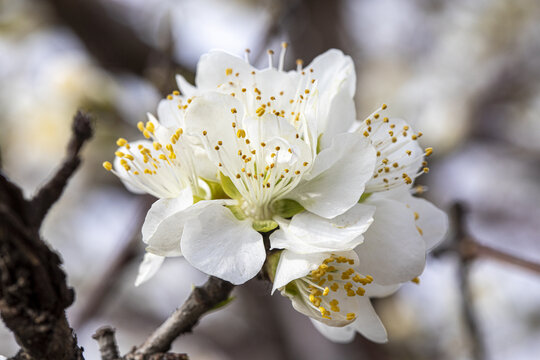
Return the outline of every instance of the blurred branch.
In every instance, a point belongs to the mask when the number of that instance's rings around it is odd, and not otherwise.
[[[114,20],[102,1],[90,0],[46,0],[54,12],[58,20],[70,28],[79,38],[88,50],[106,69],[116,71],[120,70],[142,75],[147,67],[147,62],[151,54],[156,50],[143,42],[130,27]]]
[[[435,256],[440,256],[450,252],[458,253],[461,257],[468,258],[485,257],[505,262],[540,274],[540,264],[529,260],[524,259],[516,255],[510,254],[502,250],[496,249],[486,245],[481,244],[466,232],[464,218],[467,211],[465,205],[457,202],[453,207],[455,215],[455,233],[451,241],[440,246],[431,253]]]
[[[61,260],[58,254],[51,250],[40,237],[39,229],[45,215],[61,195],[68,181],[80,163],[79,152],[82,146],[92,135],[91,121],[87,115],[79,112],[74,117],[71,140],[68,147],[67,156],[60,168],[50,181],[46,183],[32,200],[25,199],[20,188],[9,180],[0,172],[0,310],[4,323],[14,334],[17,342],[21,347],[20,352],[11,359],[39,360],[44,359],[66,360],[83,359],[82,350],[77,344],[77,339],[69,325],[64,310],[74,302],[74,291],[67,286],[65,273],[61,268]]]
[[[194,72],[173,61],[173,52],[174,44],[170,28],[170,22],[167,18],[164,23],[166,28],[164,32],[165,42],[164,49],[153,47],[143,42],[132,28],[114,19],[112,13],[107,8],[106,1],[94,0],[42,0],[47,2],[54,12],[58,21],[70,28],[78,37],[92,56],[106,69],[112,71],[126,71],[141,76],[148,76],[163,93],[169,92],[176,87],[173,76],[169,73],[182,73],[189,81],[194,79]]]
[[[456,203],[453,208],[455,231],[456,231],[454,239],[459,250],[458,280],[460,285],[461,295],[461,306],[465,322],[469,333],[471,346],[471,351],[473,359],[477,360],[481,360],[485,359],[485,351],[479,327],[477,323],[477,318],[474,307],[474,299],[470,283],[470,275],[471,263],[475,257],[472,254],[466,251],[466,244],[470,241],[466,233],[464,219],[467,212],[462,204]]]
[[[137,250],[140,239],[140,229],[151,203],[152,198],[148,196],[141,201],[133,222],[133,226],[131,230],[119,246],[121,247],[109,263],[108,267],[102,274],[96,282],[94,288],[90,291],[88,296],[80,308],[75,314],[72,321],[73,327],[77,329],[83,326],[90,319],[98,314],[101,309],[110,297],[112,291],[116,289],[115,285],[131,261],[136,258],[138,254]]]

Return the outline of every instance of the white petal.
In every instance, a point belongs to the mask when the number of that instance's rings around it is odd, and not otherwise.
[[[311,173],[305,177],[309,180],[301,184],[286,196],[296,200],[308,210],[322,217],[331,218],[343,213],[357,203],[364,190],[365,183],[371,178],[376,158],[375,150],[361,135],[353,133],[346,133],[335,136],[331,147],[321,151],[315,159]]]
[[[191,85],[182,75],[178,74],[176,76],[176,80],[178,87],[180,90],[183,96],[188,97],[190,97],[194,95],[197,90],[195,86]]]
[[[363,241],[362,235],[368,228],[373,221],[373,215],[375,211],[375,207],[361,204],[356,204],[345,213],[331,219],[326,219],[306,211],[294,216],[290,222],[286,222],[279,220],[280,228],[270,235],[270,240],[272,248],[285,248],[300,254],[310,254],[322,252],[343,251],[352,250]]]
[[[153,203],[145,218],[142,228],[142,238],[143,242],[148,243],[148,241],[154,234],[162,222],[167,218],[187,208],[193,204],[193,195],[190,188],[187,188],[182,191],[178,197],[170,199],[160,199]]]
[[[426,244],[427,250],[431,250],[443,240],[448,230],[448,218],[447,214],[439,209],[427,200],[413,196],[407,188],[398,188],[390,191],[374,194],[373,198],[388,198],[397,200],[406,204],[415,216],[417,225]]]
[[[125,158],[115,157],[113,166],[115,173],[125,185],[128,190],[138,193],[147,193],[159,198],[174,198],[178,196],[186,186],[182,175],[171,170],[175,168],[164,166],[156,169],[157,174],[145,174],[142,168],[146,168],[146,164],[144,163],[143,156],[138,149],[139,145],[149,149],[151,156],[157,158],[160,154],[154,149],[151,141],[145,140],[139,140],[129,143],[131,150],[128,151],[125,147],[120,147],[118,151],[132,155],[135,161],[128,161],[127,164],[131,168],[128,172],[121,163]],[[135,175],[136,170],[139,174]]]
[[[183,255],[196,268],[210,275],[229,281],[234,284],[241,284],[255,276],[262,267],[266,255],[261,235],[253,229],[249,220],[241,221],[237,220],[228,208],[221,206],[209,206],[196,217],[191,219],[185,226],[181,246]]]
[[[198,89],[201,90],[210,90],[214,91],[219,85],[233,81],[241,81],[245,83],[248,83],[253,68],[242,59],[238,57],[222,51],[211,51],[201,57],[198,63],[195,82]],[[227,69],[231,69],[231,73],[228,75]],[[238,73],[238,78],[234,75]]]
[[[167,99],[163,99],[158,103],[157,113],[160,123],[165,127],[172,129],[173,131],[180,127],[184,127],[184,113],[177,108],[178,102]],[[170,134],[169,137],[161,137],[160,142],[168,143],[170,138]]]
[[[359,258],[359,263],[358,267],[363,274],[371,275],[378,284],[389,285],[409,281],[422,273],[425,263],[425,243],[414,225],[414,217],[406,205],[394,200],[381,199],[365,202],[376,206],[374,221],[364,235],[364,242],[355,249]]]
[[[352,342],[356,334],[356,330],[353,323],[342,327],[337,327],[329,326],[317,320],[310,318],[311,321],[316,329],[323,335],[328,339],[334,342],[339,343],[348,343]]]
[[[162,256],[181,256],[181,240],[183,236],[184,228],[186,223],[190,222],[192,218],[197,217],[206,207],[215,206],[222,206],[224,200],[210,200],[206,201],[201,201],[182,210],[171,212],[181,208],[180,202],[168,207],[164,204],[160,204],[155,213],[159,214],[158,211],[167,211],[169,215],[160,221],[152,219],[150,223],[146,226],[145,232],[147,237],[143,240],[148,244],[147,251]]]
[[[366,138],[371,142],[379,154],[372,179],[366,185],[366,192],[370,193],[387,190],[398,186],[411,187],[406,182],[402,175],[406,173],[413,182],[422,163],[424,151],[419,145],[417,140],[413,140],[415,134],[406,121],[393,118],[385,122],[383,115],[375,119],[373,118],[369,119],[370,123],[362,122],[357,131],[358,133],[368,135]],[[372,128],[372,132],[367,130]]]
[[[185,116],[185,126],[187,132],[200,138],[207,150],[210,158],[217,164],[220,160],[218,152],[213,149],[218,145],[218,141],[221,141],[220,149],[231,151],[236,155],[237,145],[236,130],[230,125],[243,117],[243,106],[238,100],[231,96],[214,92],[208,92],[203,95],[196,97],[189,106]],[[230,112],[234,107],[237,111],[237,115]]]
[[[383,343],[388,341],[386,330],[380,319],[376,313],[369,299],[364,297],[359,299],[359,305],[356,311],[356,320],[350,325],[354,326],[355,330],[371,341],[379,343]]]
[[[346,56],[339,50],[331,49],[315,58],[313,61],[305,70],[313,69],[313,76],[316,80],[319,93],[319,104],[318,129],[323,135],[321,139],[321,149],[328,147],[331,143],[333,137],[337,134],[347,131],[355,121],[356,117],[356,112],[353,98],[355,93],[356,79],[354,64],[350,56]]]
[[[401,284],[385,285],[381,285],[374,282],[373,282],[364,288],[366,288],[366,295],[370,298],[380,298],[388,296],[396,292],[400,288]]]
[[[165,258],[162,256],[155,255],[150,253],[146,253],[142,262],[139,267],[138,275],[135,281],[135,286],[138,286],[145,282],[155,275],[161,266]]]
[[[358,297],[355,308],[356,320],[350,324],[342,327],[335,327],[327,325],[319,321],[312,319],[312,322],[317,330],[330,340],[339,343],[347,343],[353,341],[356,332],[358,332],[368,339],[375,342],[380,343],[387,342],[387,335],[386,330],[372,306],[371,303],[367,297]]]
[[[277,268],[272,289],[272,293],[277,289],[283,287],[293,280],[300,278],[306,275],[311,271],[317,268],[328,255],[329,254],[320,253],[305,255],[307,254],[298,254],[288,250],[284,250],[281,254]]]

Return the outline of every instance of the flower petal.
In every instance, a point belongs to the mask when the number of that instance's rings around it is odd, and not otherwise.
[[[251,73],[254,69],[242,59],[238,57],[219,50],[215,50],[201,56],[201,57],[198,63],[195,82],[198,89],[201,90],[210,90],[214,91],[219,86],[230,81],[240,81],[243,83],[248,83]],[[235,76],[237,72],[239,76]]]
[[[249,220],[241,221],[237,220],[228,208],[219,205],[206,207],[197,217],[192,218],[185,226],[181,246],[183,255],[196,268],[210,275],[229,281],[234,284],[241,284],[255,276],[263,265],[266,255],[261,235],[253,229]]]
[[[375,151],[369,142],[363,139],[361,135],[354,133],[345,133],[334,137],[333,145],[319,153],[315,160],[309,176],[306,174],[307,181],[296,187],[287,197],[296,200],[308,210],[322,217],[329,218],[342,214],[356,204],[364,190],[364,184],[371,178],[376,157]]]
[[[449,223],[447,214],[435,206],[430,202],[424,199],[413,196],[407,188],[400,187],[391,191],[375,194],[373,198],[389,198],[397,200],[406,204],[414,215],[416,221],[416,225],[424,240],[428,251],[432,249],[440,243],[443,239],[448,230]]]
[[[367,298],[360,298],[356,313],[357,319],[350,325],[354,326],[355,330],[371,341],[379,343],[383,343],[388,341],[387,333],[385,328],[375,311],[369,299]]]
[[[152,254],[153,253],[145,253],[144,258],[142,262],[139,267],[138,275],[135,281],[135,286],[138,286],[145,282],[155,275],[161,266],[165,258],[165,257]]]
[[[367,297],[362,297],[357,299],[357,303],[355,308],[356,320],[352,323],[342,327],[335,327],[327,325],[319,321],[312,319],[312,322],[317,330],[330,340],[339,343],[350,343],[354,338],[356,332],[358,332],[368,339],[375,342],[380,343],[387,342],[387,335],[386,330],[380,319],[376,313]]]
[[[294,216],[290,222],[279,220],[280,228],[270,236],[270,240],[272,248],[283,248],[288,249],[299,254],[310,254],[323,252],[342,251],[352,250],[363,241],[362,235],[368,228],[373,221],[373,215],[375,211],[375,207],[361,204],[356,204],[345,213],[331,219],[326,219],[306,211]]]
[[[367,286],[366,287],[366,295],[370,298],[380,298],[388,296],[396,292],[400,288],[401,284],[385,285],[381,285],[374,282],[373,282]]]
[[[147,214],[142,229],[142,238],[143,242],[148,243],[148,241],[155,233],[160,225],[167,218],[187,208],[193,204],[193,195],[190,188],[186,188],[180,193],[178,197],[170,199],[164,198],[165,199],[160,199],[154,202]]]
[[[375,200],[368,199],[366,203],[376,206],[374,221],[364,235],[364,242],[355,249],[359,258],[359,263],[358,267],[362,273],[371,275],[378,284],[389,285],[409,281],[422,273],[425,263],[425,243],[415,227],[413,216],[405,204],[392,200],[385,199]]]
[[[387,190],[400,186],[409,187],[418,175],[418,171],[423,161],[424,151],[418,143],[416,135],[405,120],[395,118],[389,119],[379,115],[377,118],[372,117],[361,123],[357,131],[368,139],[373,145],[378,154],[375,168],[373,176],[366,185],[366,192],[370,193]]]
[[[345,132],[349,129],[356,119],[356,112],[353,98],[355,93],[356,79],[354,64],[350,56],[346,56],[339,50],[335,49],[331,49],[315,58],[311,64],[305,70],[313,69],[313,77],[317,82],[317,86],[319,93],[318,118],[319,122],[318,127],[318,131],[323,135],[321,139],[321,150],[331,145],[332,138],[337,134]]]
[[[176,80],[178,87],[180,90],[183,96],[187,97],[191,97],[192,96],[196,93],[197,89],[197,88],[189,83],[182,75],[178,74],[176,76]]]
[[[181,256],[181,240],[183,235],[185,224],[189,222],[193,217],[197,217],[206,208],[212,206],[222,206],[225,200],[210,200],[206,201],[201,201],[182,210],[182,205],[180,201],[171,204],[163,202],[159,203],[150,218],[147,216],[148,225],[144,226],[143,240],[148,244],[147,251],[161,256]],[[167,216],[160,220],[159,215]]]
[[[339,343],[348,343],[352,342],[356,334],[356,331],[353,323],[342,327],[337,327],[329,326],[317,320],[310,318],[311,321],[316,329],[324,336],[328,339],[334,342]]]
[[[312,270],[316,269],[320,264],[329,255],[324,253],[307,254],[298,254],[288,250],[284,250],[281,254],[274,279],[272,293],[277,289],[286,285],[290,282],[306,275]]]

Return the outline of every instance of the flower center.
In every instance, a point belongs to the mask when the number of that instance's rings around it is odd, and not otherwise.
[[[295,281],[298,287],[308,301],[306,301],[307,305],[314,311],[319,312],[323,319],[352,322],[356,317],[348,299],[357,296],[364,296],[366,291],[364,287],[372,282],[374,278],[369,275],[363,276],[358,273],[353,266],[357,263],[354,259],[333,255],[324,260],[322,264],[305,277]]]

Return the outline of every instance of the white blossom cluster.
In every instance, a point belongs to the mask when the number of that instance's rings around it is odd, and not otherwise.
[[[422,135],[413,131],[405,121],[386,117],[384,105],[361,122],[357,121],[353,98],[356,82],[354,66],[350,57],[337,50],[329,50],[304,68],[299,61],[296,71],[283,71],[286,47],[284,43],[277,67],[273,66],[270,52],[268,69],[255,69],[244,59],[217,50],[203,55],[197,66],[195,87],[178,75],[179,89],[160,102],[156,117],[148,114],[148,121],[137,125],[146,139],[132,142],[119,138],[114,164],[105,161],[104,167],[118,176],[129,190],[153,195],[158,198],[147,214],[142,232],[147,251],[136,281],[137,286],[157,273],[165,257],[182,256],[197,269],[235,284],[243,284],[265,268],[273,282],[273,289],[290,298],[295,309],[311,318],[317,329],[333,341],[350,342],[357,331],[375,342],[387,341],[386,331],[371,304],[370,298],[385,296],[395,291],[401,283],[416,279],[423,271],[426,253],[441,240],[447,229],[447,216],[430,203],[414,196],[413,180],[428,169],[424,157],[432,153],[430,148],[423,150],[416,140]],[[263,237],[269,238],[270,249],[265,249]]]

